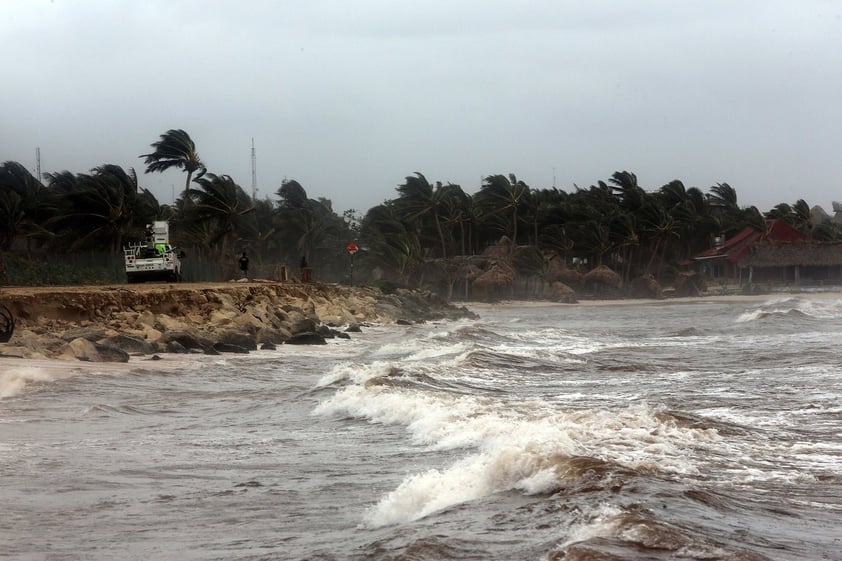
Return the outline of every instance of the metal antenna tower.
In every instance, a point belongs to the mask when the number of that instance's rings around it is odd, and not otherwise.
[[[36,147],[36,176],[39,182],[40,181],[42,180],[41,169],[41,164],[40,147]]]
[[[252,197],[253,201],[256,201],[257,191],[256,160],[256,156],[254,144],[254,140],[252,137],[251,152],[251,161],[252,183]]]

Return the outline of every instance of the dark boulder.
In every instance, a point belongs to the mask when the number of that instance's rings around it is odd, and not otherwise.
[[[327,342],[324,337],[314,332],[303,332],[295,334],[285,342],[285,344],[302,345],[325,345]]]
[[[78,338],[82,338],[92,342],[98,341],[106,337],[106,333],[104,329],[100,327],[90,326],[88,327],[80,327],[71,329],[64,332],[61,336],[62,340],[69,342]]]
[[[123,334],[119,334],[114,336],[108,337],[99,341],[100,344],[120,349],[128,353],[133,354],[149,355],[154,352],[153,346],[149,342]]]
[[[217,342],[244,348],[248,350],[257,350],[257,343],[255,337],[247,333],[239,331],[230,330],[222,333],[217,337]]]
[[[182,344],[177,340],[173,339],[162,343],[165,352],[169,353],[182,354],[188,353],[189,349]]]
[[[130,357],[129,353],[119,348],[107,345],[95,344],[96,349],[103,362],[129,362]]]
[[[213,344],[213,349],[221,353],[231,353],[248,354],[250,349],[238,345],[229,343],[222,342],[218,342]]]
[[[78,337],[67,344],[74,357],[81,361],[92,362],[129,362],[129,354],[119,349],[98,344],[91,341],[83,337]]]
[[[171,342],[177,342],[186,349],[193,349],[203,351],[213,347],[213,342],[203,337],[182,331],[168,331],[163,333],[159,341],[166,346]]]
[[[317,328],[317,323],[313,319],[309,318],[304,318],[296,321],[291,324],[290,328],[290,332],[294,335],[298,333],[308,333],[315,332]]]

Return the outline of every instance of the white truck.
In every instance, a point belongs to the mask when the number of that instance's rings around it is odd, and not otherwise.
[[[131,243],[124,249],[125,269],[128,283],[142,282],[149,280],[160,280],[172,282],[177,282],[181,280],[181,260],[184,256],[184,252],[177,252],[169,243],[169,226],[167,221],[157,221],[146,227],[146,241],[142,243]]]

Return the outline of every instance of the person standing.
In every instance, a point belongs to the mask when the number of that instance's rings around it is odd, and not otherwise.
[[[241,257],[239,259],[239,266],[241,273],[241,279],[248,279],[248,274],[249,260],[246,252],[243,252]]]
[[[310,282],[310,271],[306,257],[307,256],[302,256],[300,263],[301,279],[302,282]]]

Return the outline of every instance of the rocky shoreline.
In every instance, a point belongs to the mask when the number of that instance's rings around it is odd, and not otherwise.
[[[40,359],[80,360],[94,362],[128,362],[131,356],[155,356],[159,353],[244,353],[262,348],[271,349],[280,344],[324,344],[329,337],[348,337],[369,323],[411,323],[476,316],[466,308],[449,305],[433,293],[400,289],[388,295],[373,287],[354,287],[317,283],[233,282],[216,284],[169,284],[68,287],[5,287],[0,290],[0,303],[10,310],[16,321],[15,333],[7,344],[0,344],[0,356]]]

